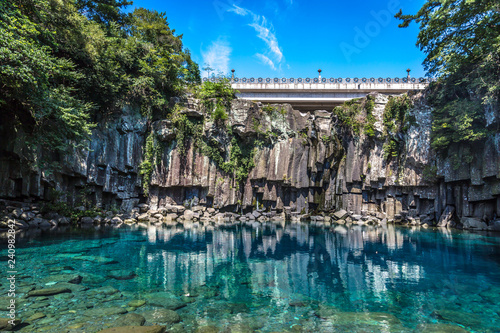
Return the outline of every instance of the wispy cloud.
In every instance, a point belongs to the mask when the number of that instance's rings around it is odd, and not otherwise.
[[[229,73],[229,67],[230,57],[232,49],[227,41],[220,39],[216,40],[218,41],[213,41],[211,45],[204,51],[202,51],[203,63],[209,65],[213,69],[215,74],[221,73],[225,75]],[[204,76],[208,75],[204,72]]]
[[[274,63],[270,58],[265,55],[258,53],[256,55],[261,61],[263,63],[270,66],[273,70],[276,70],[276,67]]]
[[[253,22],[249,24],[257,33],[257,37],[264,41],[267,46],[266,55],[259,53],[255,55],[263,62],[271,66],[275,70],[277,69],[274,63],[281,63],[283,60],[283,53],[279,45],[272,23],[268,22],[264,16],[258,15],[251,11],[247,9],[234,5],[228,11],[236,14],[242,16],[250,16]],[[272,57],[274,61],[271,59]]]
[[[278,62],[281,62],[283,55],[278,43],[275,33],[273,31],[272,25],[268,28],[267,20],[263,16],[258,22],[254,21],[255,22],[249,25],[254,28],[258,33],[258,37],[264,41],[268,45],[270,52],[272,52],[276,58]]]

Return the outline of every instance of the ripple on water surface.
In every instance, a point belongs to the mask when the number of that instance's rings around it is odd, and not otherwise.
[[[35,234],[19,233],[17,239],[17,317],[25,322],[18,327],[20,332],[95,332],[112,327],[165,325],[169,332],[477,332],[500,332],[500,236],[411,228],[359,226],[312,227],[306,224],[244,225],[227,227],[175,225],[123,226],[119,228],[63,229]],[[3,281],[0,309],[5,311],[9,301]],[[5,258],[7,251],[4,243],[0,255]],[[0,312],[0,317],[6,318],[7,312]]]

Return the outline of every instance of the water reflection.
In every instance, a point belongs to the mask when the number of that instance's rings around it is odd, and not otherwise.
[[[492,235],[452,231],[427,230],[416,227],[404,228],[392,226],[362,226],[258,223],[217,225],[194,223],[162,225],[137,224],[130,226],[111,227],[71,228],[20,232],[17,236],[19,270],[38,281],[49,274],[48,268],[63,263],[84,276],[83,282],[93,287],[100,283],[110,284],[123,292],[130,292],[140,297],[152,291],[167,291],[182,295],[199,293],[200,286],[206,286],[204,293],[216,291],[211,298],[203,294],[186,312],[197,314],[192,318],[214,318],[220,314],[204,314],[204,309],[218,303],[221,308],[242,303],[249,307],[251,314],[271,317],[268,331],[289,327],[299,318],[304,318],[304,325],[309,323],[312,331],[334,331],[331,322],[324,322],[318,309],[319,305],[327,305],[344,314],[343,322],[349,322],[353,316],[359,320],[369,320],[357,317],[352,312],[381,312],[398,317],[406,327],[416,327],[443,319],[435,316],[449,316],[443,309],[463,312],[467,318],[472,313],[480,313],[482,323],[490,328],[500,326],[500,304],[491,301],[500,289],[500,238]],[[129,280],[109,281],[109,272],[117,269],[134,270],[137,276]],[[110,259],[111,264],[102,264],[103,260]]]
[[[202,284],[214,284],[221,285],[225,298],[239,300],[244,295],[260,293],[275,299],[289,299],[300,295],[317,300],[336,304],[345,309],[357,310],[385,305],[393,290],[403,287],[427,292],[454,274],[464,276],[481,274],[488,279],[498,277],[498,262],[487,261],[493,252],[499,254],[498,238],[462,233],[443,233],[412,228],[398,228],[391,225],[374,227],[360,226],[345,227],[340,225],[329,228],[313,227],[307,224],[290,224],[284,225],[268,223],[263,225],[242,225],[227,227],[204,226],[199,224],[162,226],[148,225],[131,227],[131,232],[136,230],[148,240],[136,251],[127,244],[120,251],[127,253],[132,265],[137,265],[142,271],[139,289],[153,285],[168,290],[181,289],[186,292]],[[478,247],[478,237],[487,244],[488,248]],[[241,293],[242,285],[245,292]],[[496,265],[492,271],[492,264]]]

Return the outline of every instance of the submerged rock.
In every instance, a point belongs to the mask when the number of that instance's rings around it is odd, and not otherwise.
[[[210,325],[206,325],[208,326],[204,326],[198,327],[195,333],[219,333],[220,331],[216,326]]]
[[[35,313],[25,320],[28,322],[31,322],[45,317],[47,316],[43,313],[41,312],[37,312]]]
[[[82,315],[89,317],[105,317],[114,315],[123,314],[127,313],[126,309],[125,309],[121,307],[109,307],[107,308],[96,308],[90,309],[83,311]]]
[[[101,287],[89,290],[89,293],[96,294],[100,294],[108,296],[115,294],[119,292],[119,290],[111,286],[104,286],[102,287]]]
[[[181,319],[180,315],[176,312],[172,310],[164,309],[153,309],[155,310],[146,311],[142,313],[141,313],[146,319],[148,323],[153,323],[172,324],[177,323],[181,321]]]
[[[113,270],[108,273],[108,277],[113,278],[117,280],[128,280],[132,279],[138,275],[133,271],[127,270]]]
[[[149,305],[161,307],[171,310],[176,310],[186,306],[186,303],[180,300],[174,295],[170,293],[166,292],[158,292],[154,293],[148,294],[144,296],[144,297]]]
[[[55,295],[57,294],[70,292],[72,291],[68,288],[62,287],[57,287],[53,288],[47,288],[35,290],[28,292],[28,296],[32,297],[39,296],[46,296]]]
[[[163,326],[125,326],[121,327],[118,327],[110,328],[99,331],[99,333],[164,333],[166,328]]]
[[[444,309],[440,310],[437,310],[433,313],[439,318],[459,324],[470,327],[481,327],[481,323],[482,323],[481,319],[479,315],[467,312]]]
[[[41,279],[41,283],[48,285],[55,284],[60,282],[64,282],[68,283],[77,284],[81,283],[81,282],[83,278],[81,275],[75,274],[59,274],[55,275],[50,275],[45,278]]]
[[[119,317],[113,324],[113,326],[119,326],[117,327],[124,326],[143,326],[146,320],[143,316],[135,313],[128,313],[124,315]]]
[[[455,325],[448,324],[444,324],[438,323],[440,324],[425,324],[419,325],[417,329],[419,332],[432,333],[469,333],[469,331],[459,326]]]
[[[102,264],[106,264],[117,263],[117,261],[111,258],[103,257],[99,256],[81,255],[80,256],[76,256],[72,258],[76,260],[82,260],[97,263]]]
[[[142,306],[146,304],[146,301],[144,300],[133,300],[127,303],[128,306],[137,308]]]
[[[338,312],[327,317],[328,321],[335,325],[343,325],[358,324],[380,326],[389,327],[398,326],[402,326],[401,322],[398,318],[393,315],[388,313],[374,312]]]
[[[13,330],[13,329],[21,323],[21,320],[19,319],[14,319],[13,322],[13,326],[12,323],[12,319],[4,318],[0,318],[0,330],[9,331]]]

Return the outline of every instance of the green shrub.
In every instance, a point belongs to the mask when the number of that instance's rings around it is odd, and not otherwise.
[[[472,143],[483,139],[487,136],[488,132],[485,125],[484,113],[480,101],[472,101],[465,99],[458,99],[447,103],[441,107],[436,107],[433,112],[433,117],[431,139],[431,146],[438,151],[443,152],[452,144],[461,144]]]

